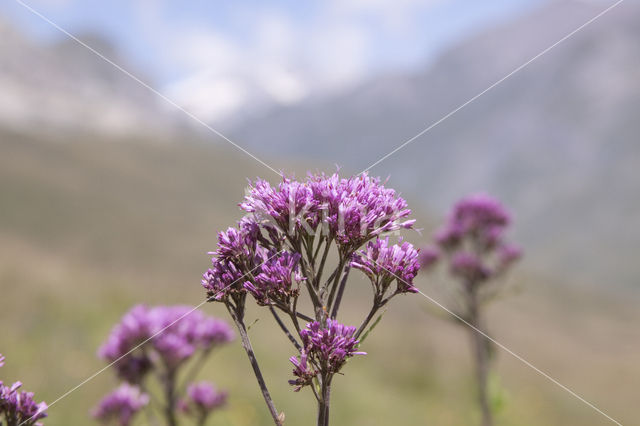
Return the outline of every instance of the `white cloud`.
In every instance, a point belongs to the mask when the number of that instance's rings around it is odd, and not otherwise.
[[[428,7],[442,0],[398,0],[391,2],[384,0],[331,0],[326,3],[319,3],[320,9],[314,15],[294,16],[291,11],[256,8],[243,12],[239,23],[248,29],[242,35],[212,31],[208,28],[187,27],[173,28],[173,37],[166,50],[167,60],[181,65],[183,75],[167,88],[177,101],[190,105],[190,109],[205,114],[205,120],[221,121],[240,111],[259,110],[273,104],[291,104],[311,95],[344,88],[359,81],[371,71],[373,63],[380,54],[378,47],[379,38],[407,32],[411,20],[415,21],[414,12],[418,7]]]
[[[166,93],[183,107],[203,120],[212,122],[228,117],[244,105],[248,100],[248,94],[244,82],[227,77],[210,75],[205,72],[201,74],[192,75],[171,85],[166,88]]]

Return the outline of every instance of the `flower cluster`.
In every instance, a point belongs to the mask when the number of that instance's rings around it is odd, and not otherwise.
[[[130,385],[124,382],[115,390],[103,398],[97,406],[93,409],[91,413],[94,418],[105,424],[112,422],[116,422],[121,426],[129,426],[137,413],[149,403],[149,396],[141,391],[137,386]]]
[[[99,350],[98,355],[109,363],[120,359],[115,366],[120,377],[131,383],[138,383],[155,364],[159,363],[171,369],[175,369],[194,354],[196,350],[208,351],[233,339],[233,333],[227,324],[212,317],[208,317],[188,306],[162,306],[150,308],[142,304],[132,308],[113,329],[107,340]]]
[[[244,288],[252,294],[259,305],[267,305],[273,302],[277,302],[288,305],[291,297],[295,297],[298,293],[297,284],[305,279],[300,272],[299,267],[300,255],[287,252],[277,253],[272,251],[266,253],[266,256],[262,257],[259,272],[253,281],[245,281]]]
[[[356,355],[363,355],[367,353],[357,351],[359,342],[354,336],[356,328],[341,324],[334,320],[328,319],[324,329],[318,321],[307,324],[306,328],[299,332],[303,343],[300,358],[293,357],[289,360],[294,364],[293,374],[298,378],[288,382],[296,387],[296,390],[311,383],[312,379],[317,375],[318,371],[322,371],[326,374],[333,374],[338,373],[349,357]],[[317,366],[314,369],[310,364]]]
[[[43,402],[37,403],[33,400],[34,393],[19,390],[22,386],[21,382],[16,382],[11,386],[6,386],[0,380],[0,420],[3,416],[6,426],[16,426],[20,425],[31,426],[39,426],[42,424],[38,420],[46,417],[47,404]],[[0,353],[0,368],[4,365],[5,358]]]
[[[252,297],[259,306],[268,306],[275,321],[300,354],[291,358],[295,379],[290,381],[297,391],[315,381],[314,393],[319,405],[319,424],[328,425],[331,378],[340,370],[348,358],[356,354],[359,336],[369,330],[377,312],[395,295],[418,292],[412,283],[420,267],[419,252],[410,243],[399,240],[397,244],[390,243],[387,234],[404,229],[411,229],[415,221],[408,218],[410,214],[406,201],[379,179],[364,174],[347,178],[319,173],[309,174],[303,181],[285,177],[275,186],[260,178],[251,184],[240,206],[247,214],[236,226],[219,233],[217,248],[213,253],[212,265],[204,274],[201,282],[207,293],[208,301],[224,302],[240,333],[244,347],[270,413],[276,425],[283,422],[268,391],[249,339],[244,321],[247,297]],[[344,326],[336,321],[351,268],[362,270],[371,280],[374,295],[370,311],[358,328]],[[300,295],[308,295],[310,303],[298,303]],[[302,320],[309,323],[305,329],[300,326]]]
[[[510,215],[499,201],[483,194],[465,197],[455,205],[445,226],[436,233],[436,241],[441,250],[449,255],[449,266],[452,274],[462,280],[468,285],[475,285],[488,280],[506,271],[521,255],[520,248],[504,243],[504,235],[510,222]]]
[[[233,340],[235,334],[225,322],[208,316],[189,306],[166,306],[148,307],[144,305],[138,305],[130,309],[112,330],[109,336],[98,352],[99,357],[111,363],[119,378],[126,382],[104,398],[92,412],[93,417],[104,423],[116,422],[123,426],[129,425],[137,412],[148,404],[156,407],[168,425],[178,424],[178,415],[181,408],[184,415],[195,417],[199,424],[204,424],[204,418],[212,412],[213,406],[206,409],[200,403],[221,405],[219,400],[211,401],[204,385],[191,385],[189,393],[190,401],[198,406],[198,410],[187,410],[188,405],[185,389],[214,349]],[[152,403],[149,396],[141,390],[157,388],[162,390],[163,399],[154,398]],[[188,366],[188,373],[181,373],[184,366]]]
[[[391,283],[396,280],[397,286],[394,294],[405,293],[414,293],[418,291],[412,283],[420,268],[419,251],[411,244],[400,240],[398,244],[389,245],[389,237],[383,239],[379,238],[368,243],[365,249],[355,254],[352,261],[351,266],[364,272],[371,281],[377,295],[383,297]]]
[[[226,404],[227,398],[227,393],[223,391],[219,391],[211,384],[207,382],[198,382],[190,385],[187,389],[187,398],[181,401],[181,407],[182,411],[194,415],[203,421],[213,412]]]
[[[336,174],[331,175],[319,174],[315,175],[309,174],[303,183],[286,177],[276,188],[263,180],[257,180],[251,187],[248,194],[240,205],[242,209],[270,222],[289,236],[312,235],[316,232],[323,232],[334,237],[343,250],[347,251],[361,245],[368,240],[383,233],[412,227],[415,221],[405,219],[411,212],[407,207],[407,202],[392,189],[385,188],[380,179],[370,177],[366,173],[350,178],[341,178]]]

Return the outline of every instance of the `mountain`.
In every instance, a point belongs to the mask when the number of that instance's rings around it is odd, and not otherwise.
[[[42,44],[26,37],[9,23],[0,19],[0,55],[3,59],[0,64],[0,126],[17,130],[26,130],[49,134],[57,132],[79,132],[117,136],[129,136],[133,134],[160,136],[180,131],[184,118],[171,113],[156,96],[116,68],[73,40],[66,38],[51,44]],[[94,34],[84,34],[79,36],[81,40],[127,70],[132,69],[128,63],[106,39]]]
[[[503,199],[516,212],[516,238],[524,243],[530,262],[541,270],[584,283],[619,286],[636,285],[640,270],[634,255],[640,247],[640,157],[638,108],[640,104],[640,4],[627,1],[559,45],[372,169],[375,175],[391,176],[395,186],[420,197],[426,206],[442,214],[455,199],[470,192],[487,191]],[[418,72],[392,74],[377,78],[347,93],[323,99],[310,99],[291,108],[280,108],[235,128],[231,138],[265,153],[312,158],[325,162],[327,166],[337,163],[359,172],[604,10],[609,5],[603,1],[553,1],[527,15],[477,35],[450,49],[431,65]]]

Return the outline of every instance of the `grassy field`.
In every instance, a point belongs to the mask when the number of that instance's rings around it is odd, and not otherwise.
[[[105,365],[94,354],[118,318],[135,303],[197,305],[205,296],[198,282],[209,261],[206,252],[214,248],[216,231],[231,224],[240,214],[237,206],[248,178],[272,173],[256,163],[219,148],[187,143],[163,144],[104,141],[48,141],[7,133],[0,135],[0,350],[8,359],[0,378],[7,383],[19,378],[40,399],[52,401]],[[624,424],[639,424],[635,408],[640,380],[640,332],[636,300],[594,291],[581,291],[526,268],[526,261],[510,279],[524,290],[496,304],[489,313],[491,332],[498,340]],[[434,306],[424,298],[414,295],[397,299],[363,349],[370,354],[350,361],[334,385],[332,421],[336,425],[364,426],[411,425],[472,425],[476,422],[466,331],[434,315]],[[498,418],[498,425],[609,425],[605,418],[504,351],[498,352],[498,366],[506,403]],[[291,348],[262,310],[250,311],[251,333],[278,408],[286,413],[288,426],[313,424],[312,396],[306,392],[294,393],[289,385]],[[230,391],[230,406],[211,423],[219,425],[269,425],[269,419],[238,341],[213,355],[201,377],[212,380]],[[107,371],[51,407],[48,426],[93,424],[86,413],[116,382]],[[347,294],[349,310],[345,323],[363,307],[358,291],[363,282],[354,281]],[[438,295],[441,284],[424,276],[417,284],[426,291]],[[209,304],[201,308],[207,313],[227,318],[221,306]],[[422,237],[413,233],[409,239],[420,243]],[[431,222],[418,215],[422,228]]]

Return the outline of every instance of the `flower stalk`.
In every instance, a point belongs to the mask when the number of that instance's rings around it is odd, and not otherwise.
[[[383,235],[403,229],[411,229],[415,221],[408,219],[410,212],[404,199],[367,174],[345,179],[337,175],[309,174],[304,182],[286,178],[276,187],[259,178],[249,189],[240,207],[248,213],[236,226],[218,234],[218,249],[213,253],[212,266],[203,276],[202,285],[206,289],[208,300],[225,304],[237,327],[268,409],[276,425],[281,424],[282,414],[278,415],[261,373],[243,321],[246,297],[252,297],[259,306],[267,307],[276,323],[297,351],[297,355],[291,357],[294,378],[289,381],[296,392],[306,387],[311,388],[318,405],[317,426],[329,426],[332,380],[353,355],[365,355],[358,350],[359,338],[379,309],[396,295],[417,292],[411,283],[419,269],[418,252],[412,245],[401,240],[393,244]],[[350,274],[353,268],[362,272],[371,280],[373,292],[373,306],[359,328],[343,325],[337,321]],[[304,294],[309,299],[313,314],[309,316],[299,310],[299,300]],[[331,258],[336,260],[335,269],[328,273]],[[306,322],[305,327],[300,324],[300,318]]]

